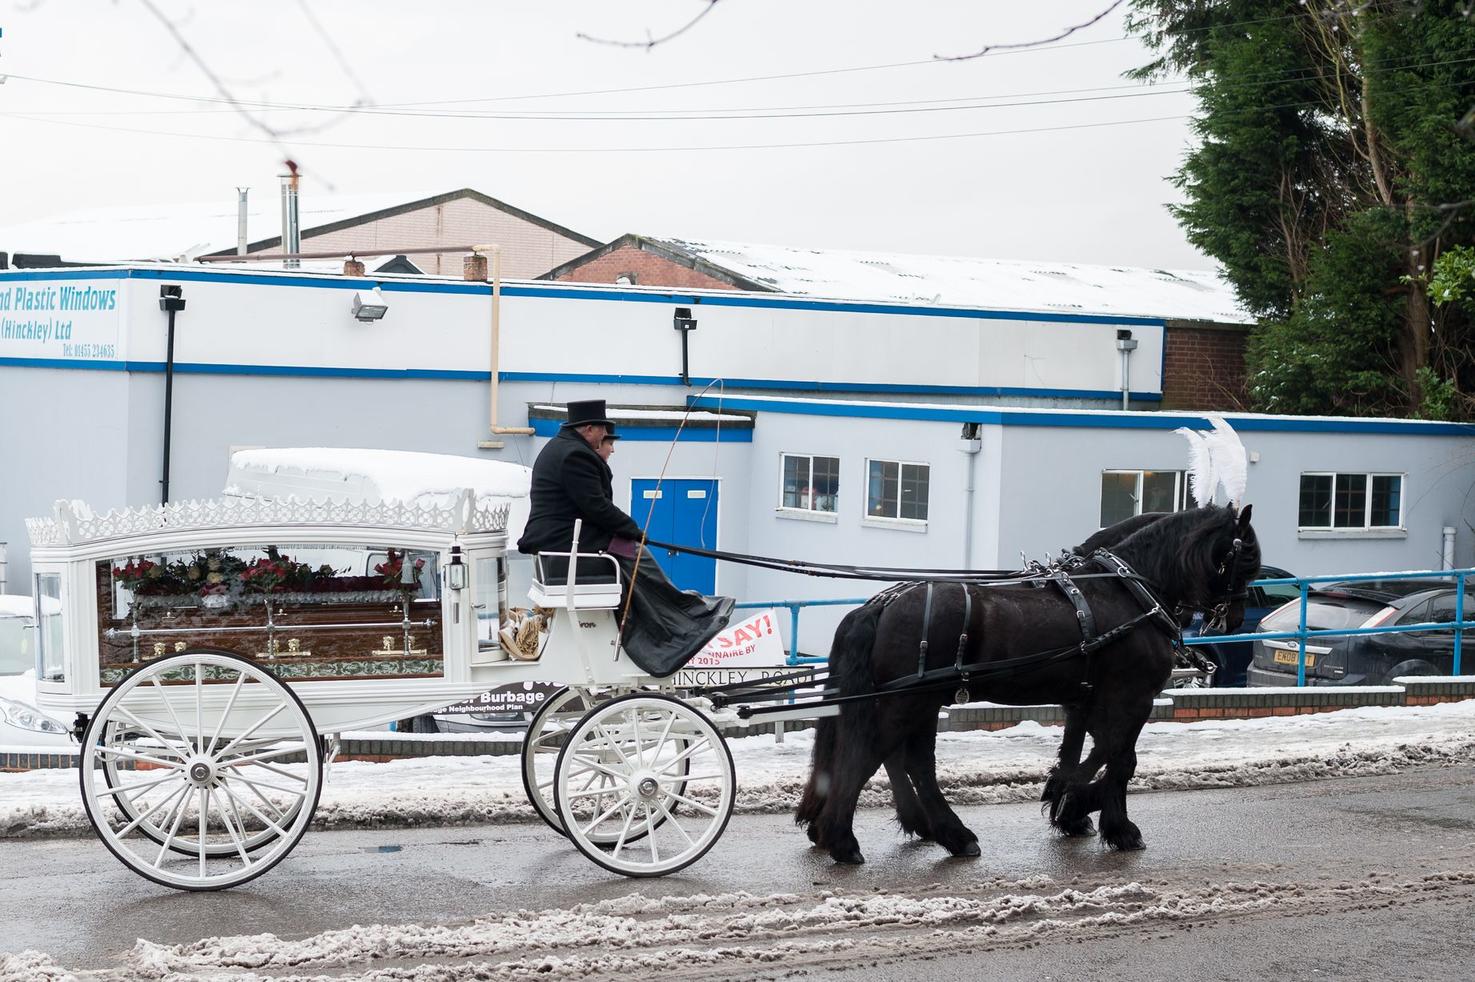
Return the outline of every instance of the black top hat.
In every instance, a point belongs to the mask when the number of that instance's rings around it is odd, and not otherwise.
[[[561,426],[566,427],[575,427],[591,424],[597,424],[612,427],[614,423],[606,417],[606,400],[602,399],[595,400],[573,401],[567,404],[567,420]]]
[[[621,436],[615,432],[614,424],[610,423],[607,431],[601,442],[610,441],[615,441],[621,439]]]

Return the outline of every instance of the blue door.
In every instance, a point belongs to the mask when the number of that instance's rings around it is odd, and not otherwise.
[[[718,506],[718,482],[713,479],[666,479],[658,483],[656,479],[637,478],[632,480],[632,516],[637,524],[647,528],[648,538],[678,545],[689,545],[707,549],[716,549]],[[653,546],[651,552],[676,587],[710,595],[715,592],[716,563],[710,558],[679,553]]]

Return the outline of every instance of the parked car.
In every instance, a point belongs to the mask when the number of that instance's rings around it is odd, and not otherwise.
[[[30,596],[0,595],[0,748],[52,749],[65,750],[71,747],[68,729],[63,723],[43,713],[34,706],[35,681],[34,630],[34,605]]]
[[[1247,671],[1253,656],[1253,641],[1226,641],[1217,643],[1193,646],[1195,650],[1209,659],[1217,666],[1211,684],[1216,687],[1244,687],[1247,683]],[[1243,623],[1234,633],[1239,634],[1255,633],[1261,630],[1262,619],[1289,600],[1299,600],[1299,587],[1292,584],[1249,587]],[[1182,631],[1184,639],[1202,637],[1203,614],[1194,614],[1193,622]],[[1263,566],[1259,579],[1277,579],[1290,578],[1294,575],[1279,568]]]
[[[1308,685],[1383,685],[1400,676],[1452,674],[1455,631],[1447,629],[1347,637],[1309,639],[1306,648],[1306,681]],[[1443,582],[1425,579],[1331,583],[1308,593],[1307,628],[1312,631],[1455,622],[1457,591]],[[1250,686],[1294,686],[1297,682],[1299,647],[1297,639],[1256,641],[1247,680]],[[1292,601],[1260,621],[1261,633],[1297,631],[1300,616],[1299,601]],[[1475,618],[1475,583],[1466,592],[1466,621]],[[1462,644],[1475,644],[1475,630],[1466,630]]]

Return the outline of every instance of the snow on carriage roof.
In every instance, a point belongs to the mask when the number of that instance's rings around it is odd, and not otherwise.
[[[276,448],[237,451],[232,455],[227,493],[282,493],[282,489],[312,490],[413,503],[433,503],[426,500],[454,497],[462,489],[470,489],[480,498],[516,499],[528,497],[531,470],[525,466],[502,461],[420,452],[354,448]]]
[[[1215,272],[1029,261],[861,252],[654,236],[650,238],[784,293],[837,299],[1052,312],[1146,316],[1225,323],[1252,323],[1254,318],[1240,307],[1230,286]]]

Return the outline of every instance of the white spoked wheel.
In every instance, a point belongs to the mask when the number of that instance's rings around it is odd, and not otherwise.
[[[173,655],[141,667],[108,692],[86,729],[80,753],[80,778],[84,806],[92,826],[109,850],[129,868],[158,884],[186,890],[216,890],[239,885],[261,875],[285,857],[307,831],[322,786],[322,747],[304,705],[289,687],[252,662],[226,652],[196,650]]]
[[[146,787],[136,795],[127,792],[124,785],[136,776],[131,769],[134,762],[105,752],[101,756],[100,769],[111,799],[130,822],[138,818],[137,830],[161,846],[167,844],[172,851],[193,856],[197,845],[177,839],[170,839],[166,828],[159,824],[165,819],[162,813],[146,815],[151,794],[165,785]],[[142,752],[151,752],[150,739],[147,733],[130,724],[124,728],[112,723],[101,737],[101,744],[108,747],[137,748]],[[261,848],[280,837],[276,829],[262,826],[255,830],[247,828],[243,843],[248,852]],[[229,841],[207,843],[206,848],[212,856],[235,853],[235,844]],[[242,754],[262,748],[254,741],[245,741],[235,749]],[[278,828],[288,824],[302,804],[300,800],[293,805],[294,811],[275,823]],[[156,753],[159,745],[155,741],[151,751]]]
[[[565,687],[556,692],[537,709],[530,721],[521,752],[522,778],[528,800],[543,821],[562,835],[565,831],[555,809],[553,787],[558,754],[575,725],[592,707],[594,698],[588,689]]]
[[[737,786],[731,756],[721,735],[703,713],[673,697],[654,694],[634,694],[615,699],[592,710],[572,730],[558,759],[554,787],[557,813],[568,837],[588,858],[607,869],[629,876],[658,876],[678,871],[702,857],[717,842],[731,815]]]
[[[551,827],[561,834],[567,834],[556,810],[554,787],[558,755],[576,724],[599,702],[609,697],[584,688],[569,687],[560,690],[540,706],[530,721],[521,756],[524,789],[537,814]],[[590,839],[600,844],[613,844],[618,837],[618,830],[595,830]],[[625,841],[634,841],[647,834],[648,826],[639,821],[628,833]],[[611,778],[596,772],[589,775],[589,786],[610,784]],[[664,817],[656,817],[657,824],[664,821]]]

